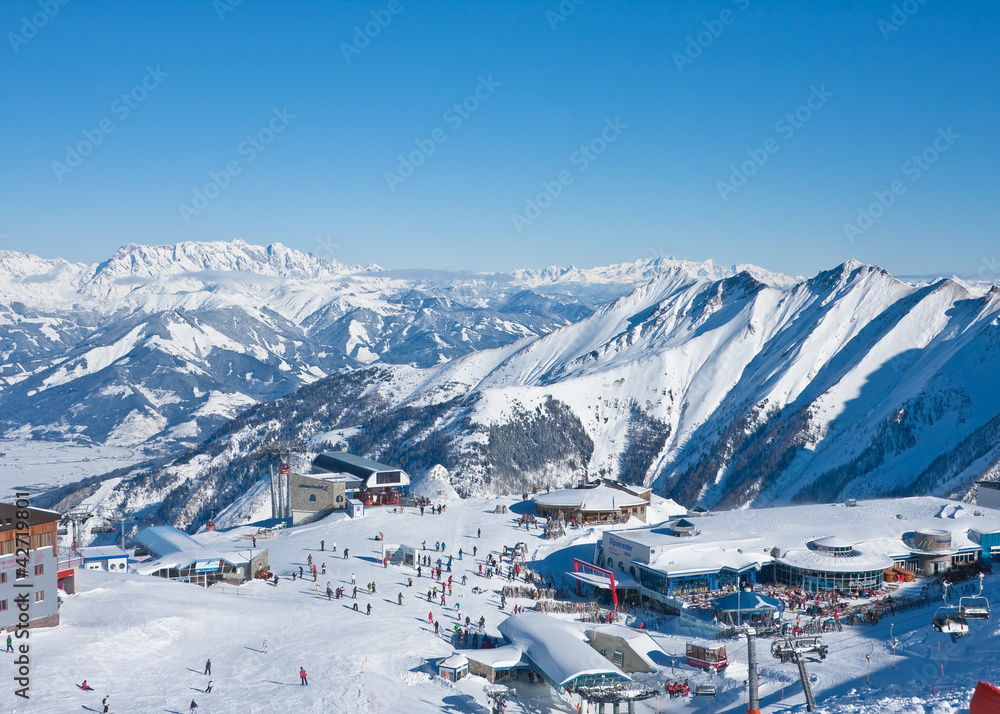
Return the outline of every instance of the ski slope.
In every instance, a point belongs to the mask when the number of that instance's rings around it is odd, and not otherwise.
[[[571,530],[559,541],[545,541],[540,531],[517,528],[517,513],[494,514],[495,505],[515,506],[512,498],[458,500],[450,497],[444,514],[394,513],[391,508],[372,509],[357,521],[338,514],[315,524],[283,530],[277,538],[257,544],[268,547],[272,570],[281,576],[277,587],[257,581],[246,586],[209,589],[142,576],[83,572],[81,593],[64,597],[59,628],[31,631],[31,700],[17,699],[11,683],[0,692],[0,711],[18,713],[100,711],[100,698],[109,695],[112,713],[186,712],[193,698],[200,714],[286,712],[385,712],[470,714],[488,712],[483,680],[473,676],[452,684],[435,676],[435,660],[450,655],[453,647],[428,624],[429,611],[449,630],[456,621],[455,601],[462,616],[486,617],[487,632],[494,637],[505,614],[499,610],[498,591],[506,581],[478,576],[484,554],[523,540],[528,546],[530,569],[563,585],[572,557],[590,558],[598,529]],[[954,714],[965,711],[977,679],[1000,680],[999,578],[994,575],[986,581],[995,614],[991,622],[973,624],[973,635],[956,643],[930,629],[931,608],[884,619],[879,626],[851,628],[827,636],[831,656],[824,662],[808,665],[820,710],[829,714]],[[745,710],[746,644],[726,641],[732,665],[718,676],[683,669],[691,684],[714,683],[720,691],[715,699],[669,700],[666,695],[637,704],[637,712],[740,712]],[[435,561],[434,541],[442,540],[454,558],[455,594],[446,608],[426,601],[430,580],[400,567],[383,568],[376,534],[381,531],[389,543],[427,544]],[[770,658],[766,639],[759,646],[763,712],[805,712],[796,669]],[[521,699],[508,704],[509,714],[575,711],[576,700],[558,695],[545,684],[521,687]],[[682,627],[675,617],[647,618],[647,629],[668,653],[683,653],[684,642],[702,640],[704,633]],[[347,600],[317,598],[312,579],[291,581],[290,575],[311,556],[328,567],[316,584],[347,587]],[[239,535],[257,528],[242,526],[197,536],[214,549],[246,548]],[[661,689],[670,669],[668,665],[655,675],[636,675]],[[895,671],[889,644],[890,625],[899,641]],[[360,587],[357,613],[350,598],[352,573]],[[308,670],[309,686],[299,685],[298,667]],[[469,554],[475,546],[479,556],[457,559],[458,548]],[[376,582],[377,595],[365,595],[365,583]],[[96,691],[84,693],[76,686],[85,679]],[[213,663],[212,677],[201,674],[208,657]],[[210,677],[215,682],[212,694],[202,693]],[[516,602],[530,608],[532,601],[510,599],[508,611]],[[337,555],[318,550],[323,539],[328,552],[336,543]],[[868,654],[871,658],[871,684],[866,684]]]

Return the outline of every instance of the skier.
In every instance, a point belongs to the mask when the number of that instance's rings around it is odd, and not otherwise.
[[[357,595],[357,588],[356,584],[353,588],[352,598],[356,599]]]
[[[429,612],[428,619],[429,617],[429,622],[432,623],[434,622],[433,613],[434,612]]]
[[[266,638],[264,638],[262,644],[262,653],[267,653],[268,646]]]
[[[324,562],[321,567],[321,572],[322,574],[326,574],[326,566],[325,562]]]
[[[213,680],[210,680],[205,690],[205,693],[211,693],[212,691],[213,684]]]
[[[331,587],[328,585],[326,589],[326,593],[328,598],[328,601],[332,600],[333,591]]]
[[[321,551],[324,551],[325,549],[325,541],[323,540],[321,540]]]
[[[320,586],[318,583],[315,588],[315,596],[317,596],[317,598],[320,594]]]
[[[9,634],[6,641],[6,651],[9,652],[13,652],[14,650],[12,642],[12,638]]]
[[[350,549],[346,548],[344,550],[344,559],[348,559],[349,557],[349,550]]]
[[[481,538],[481,529],[478,529],[477,527],[477,538]]]
[[[401,606],[403,603],[403,597],[401,591],[398,595],[398,604]]]
[[[209,658],[206,662],[204,673],[206,675],[211,675],[211,661]]]
[[[312,556],[310,553],[307,558],[307,565],[311,566],[312,564]]]
[[[89,686],[86,680],[84,680],[82,684],[80,686],[81,689],[85,691],[93,691],[93,688]]]
[[[332,545],[332,553],[336,553],[337,548],[336,543],[335,541]]]
[[[198,707],[197,703],[193,700],[192,699],[190,706],[189,711],[194,712]]]
[[[368,603],[367,606],[367,614],[370,615],[372,607],[371,608],[371,603]]]
[[[436,621],[434,624],[434,630],[436,635],[439,634],[439,629],[440,623]]]
[[[473,549],[473,555],[476,556],[477,554],[477,546],[474,546]]]
[[[356,584],[355,572],[354,574],[352,571],[351,580],[352,585]]]
[[[103,713],[106,714],[109,712],[109,697],[107,696],[106,695],[102,701],[103,709]]]
[[[299,569],[299,578],[302,578],[303,576],[303,568],[300,564]]]
[[[308,685],[307,674],[304,668],[300,667],[300,671],[299,674],[301,682],[301,685]]]

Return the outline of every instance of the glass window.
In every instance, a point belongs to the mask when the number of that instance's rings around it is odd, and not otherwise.
[[[6,611],[8,608],[8,601],[5,599],[1,600],[0,601],[0,611]]]
[[[35,602],[40,602],[44,600],[44,591],[37,591],[35,594]]]
[[[43,564],[39,564],[34,567],[34,575],[37,576],[43,575],[44,571],[44,566]]]

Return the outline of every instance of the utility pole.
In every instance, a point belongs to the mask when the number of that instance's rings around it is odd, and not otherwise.
[[[759,704],[758,687],[757,664],[755,640],[755,628],[747,626],[745,633],[747,638],[748,650],[748,660],[749,674],[748,685],[749,691],[748,714],[761,714]]]

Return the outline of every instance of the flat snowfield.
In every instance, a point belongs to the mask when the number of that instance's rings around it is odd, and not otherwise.
[[[16,697],[12,663],[0,694],[0,710],[8,712],[100,712],[104,695],[114,713],[188,712],[193,699],[199,714],[286,712],[382,712],[474,714],[489,712],[483,679],[473,676],[452,684],[436,676],[435,661],[453,652],[446,637],[459,618],[484,616],[491,636],[508,613],[499,611],[499,590],[507,581],[478,575],[484,555],[525,540],[531,570],[552,575],[560,586],[574,556],[589,560],[598,530],[572,530],[560,541],[544,541],[540,530],[517,528],[517,513],[494,514],[495,504],[514,505],[515,498],[450,501],[443,515],[375,507],[357,521],[338,514],[316,524],[285,530],[277,538],[256,543],[268,547],[272,570],[280,575],[278,587],[258,581],[238,588],[204,588],[132,574],[82,573],[81,593],[64,597],[59,628],[30,631],[30,701]],[[991,621],[972,623],[972,635],[956,643],[930,629],[931,608],[903,613],[876,626],[849,628],[825,637],[831,651],[827,660],[808,665],[821,712],[834,713],[954,714],[965,711],[977,679],[1000,680],[997,576],[986,579],[995,614]],[[727,640],[731,667],[718,676],[678,667],[691,684],[713,683],[719,691],[715,698],[669,700],[665,694],[637,704],[636,712],[745,712],[746,644]],[[408,569],[382,566],[379,531],[389,544],[428,545],[427,553],[436,561],[435,541],[442,541],[453,560],[454,596],[428,603],[427,592],[435,582]],[[759,645],[762,709],[767,712],[805,712],[804,699],[794,664],[781,664],[770,655],[770,641],[762,640]],[[576,711],[577,698],[561,697],[545,684],[518,684],[520,699],[508,703],[509,714]],[[686,641],[704,641],[704,633],[682,628],[676,618],[647,619],[648,630],[668,654],[682,653]],[[257,529],[243,527],[197,536],[212,547],[247,550],[239,534]],[[311,556],[328,574],[293,582],[290,575]],[[653,675],[636,675],[662,690],[670,666]],[[347,599],[328,601],[324,593],[327,583],[347,590]],[[893,670],[889,628],[895,623],[898,669]],[[508,599],[507,612],[516,603],[530,607],[534,601]],[[299,683],[300,666],[308,672],[308,687]],[[436,637],[428,613],[443,624]],[[95,691],[83,692],[78,686],[85,678]],[[377,594],[367,595],[366,584],[375,581]],[[206,660],[212,659],[212,676],[203,674]],[[352,599],[352,573],[360,590]],[[871,685],[866,684],[868,657],[871,665]],[[203,693],[211,678],[214,691]]]
[[[33,493],[43,490],[47,490],[91,476],[130,466],[147,458],[131,448],[99,445],[88,445],[71,442],[38,441],[22,438],[0,439],[0,498],[10,499],[15,490],[25,487]]]

